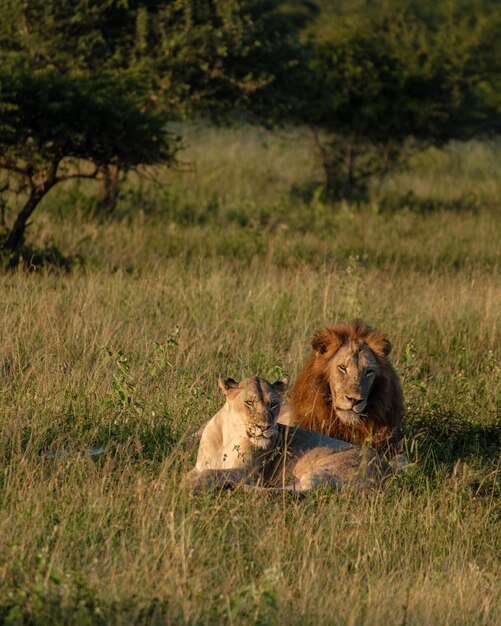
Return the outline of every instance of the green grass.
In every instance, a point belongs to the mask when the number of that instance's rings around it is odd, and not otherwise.
[[[247,130],[192,132],[190,159],[197,159],[196,172],[159,174],[169,187],[125,185],[116,218],[104,220],[90,215],[93,205],[89,187],[73,187],[48,197],[29,234],[34,250],[49,245],[75,259],[70,273],[48,267],[33,272],[19,270],[0,276],[0,622],[11,624],[336,624],[343,625],[498,624],[501,613],[500,446],[500,341],[501,283],[499,275],[500,190],[493,161],[497,148],[474,145],[416,156],[412,171],[399,173],[366,206],[326,205],[318,192],[321,179],[307,134],[273,135]],[[223,402],[216,380],[220,371],[237,378],[255,373],[274,380],[283,371],[294,377],[308,355],[311,333],[325,324],[360,316],[388,334],[393,346],[392,359],[402,379],[407,408],[406,443],[413,466],[387,487],[365,493],[320,491],[300,501],[228,492],[191,497],[180,484],[195,460],[196,445],[188,438]],[[93,446],[105,446],[108,453],[91,459],[85,453]]]

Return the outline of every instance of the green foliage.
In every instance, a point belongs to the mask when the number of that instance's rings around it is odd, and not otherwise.
[[[233,113],[245,114],[270,123],[275,122],[290,108],[284,86],[293,74],[299,52],[296,30],[303,21],[298,11],[281,11],[281,3],[276,0],[244,0],[229,2],[225,0],[182,0],[164,4],[155,23],[143,14],[144,29],[149,28],[154,58],[160,85],[159,106],[165,106],[173,116],[200,115],[218,120],[231,119]],[[301,2],[289,3],[289,10],[296,4],[300,8]]]
[[[0,33],[0,108],[3,114],[0,129],[0,171],[3,194],[14,194],[25,198],[25,202],[0,244],[9,253],[21,247],[27,222],[43,197],[57,184],[69,178],[94,177],[112,165],[122,172],[141,165],[160,163],[171,163],[178,147],[176,137],[166,131],[164,116],[147,106],[150,90],[148,77],[140,74],[137,67],[116,56],[128,33],[119,28],[116,34],[112,27],[121,3],[57,3],[34,2],[27,4],[13,0],[2,4],[0,15],[2,26]]]
[[[106,74],[115,81],[125,69],[140,77],[147,86],[143,93],[145,101],[168,114],[169,119],[195,114],[219,118],[228,117],[228,108],[271,118],[282,114],[276,107],[285,106],[286,97],[281,90],[298,60],[297,31],[310,14],[303,0],[293,0],[285,4],[276,0],[155,0],[151,2],[106,0],[48,1],[38,0],[25,4],[18,0],[8,0],[3,9],[7,26],[0,33],[0,47],[9,51],[8,60],[19,48],[26,52],[25,62],[31,69],[56,68],[61,72],[82,71],[95,75]],[[268,106],[267,114],[264,109],[266,101]]]
[[[24,210],[9,231],[3,218],[4,246],[10,252],[21,244],[26,222],[39,202],[57,182],[70,176],[93,176],[102,179],[101,199],[96,207],[114,209],[123,173],[142,164],[174,163],[179,139],[165,129],[168,122],[199,116],[220,122],[243,118],[274,125],[297,120],[312,126],[325,171],[326,189],[317,199],[351,197],[365,199],[373,176],[383,177],[419,148],[501,132],[501,51],[497,35],[500,25],[499,2],[454,0],[389,2],[385,0],[337,0],[333,2],[298,0],[155,0],[151,2],[110,0],[42,1],[6,0],[0,7],[0,147],[6,155],[1,163],[9,179],[0,183],[3,216],[7,196],[29,194]],[[96,169],[83,169],[82,161],[90,161]]]
[[[60,72],[54,68],[32,72],[3,73],[0,77],[3,97],[12,106],[4,118],[9,129],[0,135],[0,143],[5,167],[18,162],[28,165],[45,167],[49,164],[71,158],[90,161],[98,166],[112,163],[126,169],[137,165],[172,161],[175,149],[175,140],[166,133],[163,118],[156,113],[142,110],[138,101],[138,84],[127,76],[122,76],[119,81],[105,74],[94,76]]]
[[[137,84],[124,75],[120,81],[111,81],[107,75],[92,76],[75,73],[62,73],[55,69],[30,71],[18,68],[0,75],[1,94],[9,108],[4,115],[5,122],[0,129],[0,168],[4,192],[26,194],[26,200],[3,244],[6,250],[13,251],[20,247],[28,219],[44,196],[57,184],[64,180],[81,177],[96,177],[101,168],[113,165],[124,171],[140,165],[172,162],[177,148],[177,139],[166,131],[163,117],[154,111],[144,110],[134,93]]]
[[[320,141],[329,192],[338,197],[346,197],[367,189],[367,179],[375,174],[384,175],[405,155],[405,150],[443,144],[453,139],[463,140],[478,136],[498,134],[501,130],[501,108],[494,94],[499,94],[499,78],[501,71],[500,43],[492,34],[501,26],[500,15],[492,3],[480,0],[476,2],[446,2],[406,0],[398,3],[369,0],[354,3],[341,1],[334,3],[323,3],[323,10],[311,31],[309,78],[310,94],[305,100],[304,114],[309,123],[327,132],[324,144]]]
[[[136,385],[130,373],[130,365],[128,357],[120,350],[115,351],[109,348],[106,350],[107,358],[115,367],[115,373],[113,374],[112,383],[113,395],[110,399],[110,403],[117,408],[119,414],[125,413],[131,410],[140,414],[142,413],[141,405],[135,400],[136,392]]]
[[[140,165],[164,163],[173,165],[179,139],[166,130],[167,122],[194,114],[220,119],[231,117],[231,111],[242,111],[269,122],[278,120],[291,106],[282,88],[294,67],[297,44],[297,25],[303,18],[293,11],[280,11],[281,5],[275,0],[228,2],[224,0],[188,0],[141,2],[80,0],[76,2],[7,0],[0,8],[0,110],[2,117],[0,124],[0,170],[4,171],[0,193],[27,194],[26,203],[3,238],[3,247],[10,253],[21,245],[27,222],[42,198],[60,181],[72,177],[99,177],[103,179],[102,206],[115,207],[120,174]],[[81,169],[82,162],[90,162],[95,169]]]

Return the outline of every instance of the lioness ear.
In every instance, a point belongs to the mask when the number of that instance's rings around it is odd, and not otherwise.
[[[273,383],[273,385],[274,389],[278,391],[279,393],[283,393],[288,386],[290,381],[289,377],[285,376]]]
[[[221,389],[226,396],[230,391],[238,388],[239,384],[237,381],[222,374],[220,374],[218,380],[218,384]]]
[[[332,349],[335,351],[341,346],[342,340],[340,336],[335,332],[332,329],[326,328],[316,332],[312,340],[312,346],[315,351],[318,355],[324,354],[328,349]]]

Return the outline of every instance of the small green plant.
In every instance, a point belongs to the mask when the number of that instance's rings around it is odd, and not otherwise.
[[[343,306],[342,310],[343,316],[347,319],[362,318],[362,305],[360,296],[360,292],[362,287],[362,276],[360,264],[360,259],[358,255],[350,255],[348,259],[348,263],[340,278],[340,282],[342,286],[343,298]]]
[[[180,328],[176,327],[168,336],[165,342],[163,343],[154,342],[155,346],[150,361],[148,372],[152,377],[157,377],[165,371],[167,367],[172,368],[173,365],[170,354],[173,348],[177,346],[180,332]]]
[[[281,379],[288,375],[284,368],[278,364],[273,366],[268,370],[268,374],[267,378],[270,380],[276,380]]]
[[[278,596],[276,588],[282,577],[282,573],[279,566],[270,566],[258,577],[256,581],[242,586],[235,591],[230,597],[227,605],[227,609],[231,622],[243,620],[247,623],[259,626],[272,626],[279,623],[278,610]]]
[[[119,414],[124,414],[132,411],[140,415],[143,411],[141,403],[137,399],[137,386],[135,381],[130,372],[130,363],[129,359],[121,349],[106,348],[106,360],[114,366],[114,372],[112,376],[112,393],[109,397],[110,404],[116,408]]]
[[[405,379],[409,379],[415,389],[424,394],[427,390],[425,374],[419,364],[417,357],[417,352],[415,340],[412,338],[405,344],[402,359],[403,363],[402,374]]]

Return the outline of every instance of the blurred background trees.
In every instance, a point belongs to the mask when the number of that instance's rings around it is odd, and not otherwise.
[[[204,0],[187,0],[142,2],[114,0],[42,1],[7,0],[0,6],[0,92],[2,116],[0,143],[1,191],[25,195],[26,201],[11,226],[4,225],[3,247],[12,251],[20,245],[28,220],[41,199],[58,183],[69,178],[94,177],[101,181],[101,206],[113,210],[120,175],[141,165],[174,164],[179,140],[167,130],[169,122],[196,115],[218,120],[228,118],[236,111],[273,124],[290,104],[283,88],[272,88],[272,83],[283,84],[295,65],[293,25],[297,15],[280,12],[278,3],[268,0],[235,2]]]
[[[130,0],[3,0],[0,6],[0,200],[2,211],[2,247],[11,251],[21,245],[26,226],[38,203],[56,184],[69,178],[92,177],[100,181],[100,205],[103,210],[114,210],[119,180],[130,170],[161,163],[174,167],[181,144],[171,124],[180,120],[201,119],[214,123],[247,121],[273,127],[287,123],[310,126],[324,168],[326,197],[364,199],[370,181],[405,163],[407,154],[431,145],[499,134],[501,127],[501,54],[498,34],[501,30],[501,3],[496,0],[404,0],[398,3],[385,0]],[[12,193],[25,199],[19,212],[8,220],[4,209]]]
[[[407,0],[396,2],[381,0],[337,0],[319,3],[322,10],[307,30],[311,37],[308,64],[309,95],[304,102],[305,117],[314,129],[323,162],[327,192],[335,198],[364,196],[370,177],[383,177],[389,170],[402,163],[408,153],[431,145],[440,146],[453,139],[463,140],[499,133],[501,129],[501,110],[499,106],[500,46],[495,34],[501,32],[501,5],[496,2],[475,1]]]

